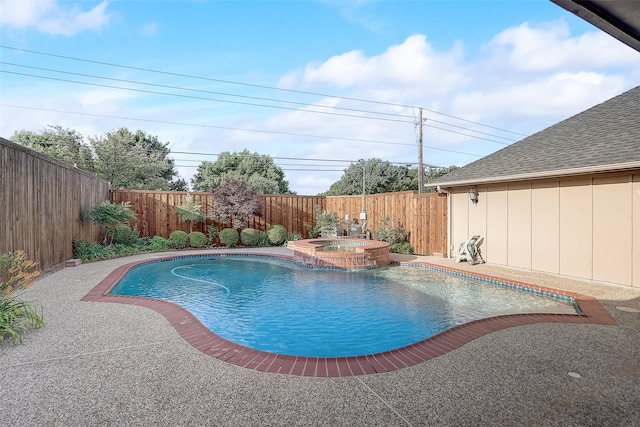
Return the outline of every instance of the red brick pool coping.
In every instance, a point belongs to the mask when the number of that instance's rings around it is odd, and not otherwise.
[[[181,257],[180,255],[135,262],[118,267],[83,297],[81,301],[94,302],[107,302],[136,305],[154,310],[164,316],[184,340],[198,350],[214,358],[239,366],[264,372],[303,376],[326,377],[352,376],[388,372],[412,366],[439,357],[489,333],[516,326],[540,323],[562,323],[616,325],[616,321],[596,299],[590,296],[519,282],[421,262],[403,262],[398,264],[428,267],[443,271],[499,281],[511,285],[574,298],[582,314],[513,314],[482,319],[454,327],[422,341],[402,348],[375,354],[349,357],[313,357],[281,355],[257,350],[228,341],[209,330],[190,312],[171,302],[142,297],[109,295],[110,291],[127,272],[136,265]],[[293,260],[291,256],[230,252],[211,254],[206,256],[218,256],[233,255],[271,257]]]

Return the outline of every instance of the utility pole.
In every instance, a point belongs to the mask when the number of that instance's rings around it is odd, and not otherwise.
[[[423,158],[423,110],[420,106],[419,111],[419,155],[418,178],[418,193],[421,194],[424,192],[424,181]]]

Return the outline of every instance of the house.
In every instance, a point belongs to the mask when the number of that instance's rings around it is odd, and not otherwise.
[[[448,195],[448,213],[449,256],[454,256],[458,245],[474,234],[485,237],[479,249],[487,262],[506,266],[640,288],[640,86],[550,127],[427,184]]]

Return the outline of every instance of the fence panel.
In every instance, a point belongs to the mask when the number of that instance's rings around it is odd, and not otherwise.
[[[416,254],[431,255],[435,253],[446,253],[446,199],[434,193],[416,195],[409,191],[405,192],[389,193],[363,196],[327,196],[261,195],[263,217],[251,219],[246,225],[264,232],[272,224],[282,224],[288,231],[300,233],[304,238],[308,237],[306,226],[313,226],[316,210],[327,210],[336,212],[342,220],[346,215],[360,223],[360,214],[364,205],[367,213],[367,228],[374,231],[386,217],[390,218],[392,225],[400,224],[410,232],[410,242],[414,248]],[[111,190],[111,200],[117,203],[129,201],[138,218],[138,228],[143,236],[152,236],[157,235],[167,238],[172,231],[177,230],[189,231],[189,225],[180,220],[175,208],[182,205],[187,194],[191,194],[196,202],[201,203],[205,214],[213,203],[210,194],[205,192],[170,192],[135,190]],[[205,223],[193,224],[193,230],[207,233],[207,227],[212,225],[219,231],[226,226],[207,219]]]
[[[142,236],[161,236],[167,239],[171,232],[177,230],[190,231],[189,224],[180,220],[176,208],[184,203],[187,194],[191,194],[195,202],[202,205],[202,209],[205,215],[212,206],[212,200],[209,192],[177,192],[134,190],[111,190],[110,200],[115,203],[130,202],[132,210],[136,213],[138,219],[137,226]],[[263,231],[273,224],[281,224],[286,227],[288,231],[300,233],[303,237],[307,237],[305,225],[313,223],[315,205],[324,210],[324,196],[268,195],[261,195],[263,216],[254,218],[248,222],[247,226]],[[220,224],[208,218],[205,222],[193,224],[193,231],[200,231],[206,234],[208,226],[214,226],[219,231],[230,224]]]
[[[23,250],[30,259],[38,262],[40,270],[47,271],[60,265],[66,260],[72,258],[72,239],[78,239],[98,241],[100,237],[100,227],[83,221],[83,217],[87,209],[92,205],[98,204],[109,198],[109,183],[71,166],[4,139],[0,137],[0,220],[0,253],[11,251]]]

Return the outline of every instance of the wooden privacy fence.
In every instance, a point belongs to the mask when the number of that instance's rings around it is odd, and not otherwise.
[[[205,215],[212,206],[212,199],[209,192],[182,192],[131,190],[111,190],[109,199],[114,203],[130,202],[132,210],[136,213],[138,219],[137,226],[142,236],[161,236],[167,238],[174,230],[181,230],[189,232],[189,224],[181,220],[175,208],[183,204],[187,194],[191,195],[196,203],[202,205],[202,210]],[[272,224],[281,224],[286,227],[288,231],[301,233],[306,237],[305,224],[312,225],[316,205],[320,209],[324,209],[325,196],[265,195],[261,195],[263,217],[257,217],[248,222],[247,226],[264,232]],[[199,231],[207,234],[207,227],[213,225],[218,231],[227,226],[207,219],[205,223],[193,224],[193,231]]]
[[[347,214],[353,219],[358,219],[364,203],[367,215],[367,230],[375,230],[387,216],[390,220],[394,227],[398,222],[410,233],[409,240],[416,254],[426,255],[441,254],[446,254],[447,240],[447,207],[446,198],[435,193],[415,194],[411,191],[366,195],[363,202],[362,196],[327,196],[325,210],[337,212],[343,218]]]
[[[24,250],[29,259],[39,262],[39,270],[49,270],[73,257],[72,239],[99,241],[100,227],[83,221],[84,212],[92,205],[98,204],[109,198],[109,183],[83,171],[2,138],[0,138],[0,253],[20,250]]]
[[[433,193],[418,195],[409,191],[405,192],[367,195],[364,201],[368,217],[367,229],[376,229],[385,217],[389,217],[393,226],[400,222],[410,233],[410,242],[414,248],[416,254],[429,255],[436,253],[446,253],[447,239],[446,233],[447,223],[446,198]],[[306,226],[313,226],[316,210],[327,210],[336,212],[342,220],[347,214],[354,219],[359,219],[363,201],[362,196],[328,196],[262,195],[262,205],[263,217],[250,220],[247,226],[263,231],[273,224],[281,224],[291,232],[299,232],[303,237],[308,238]],[[161,236],[167,238],[172,231],[178,230],[189,231],[189,224],[180,220],[175,208],[182,205],[187,194],[191,194],[196,202],[201,204],[205,214],[212,205],[211,194],[204,192],[176,192],[133,190],[111,190],[110,199],[113,203],[130,202],[132,209],[136,212],[138,229],[143,236]],[[207,226],[213,225],[218,231],[226,226],[207,219],[206,223],[193,224],[193,230],[207,233]]]

